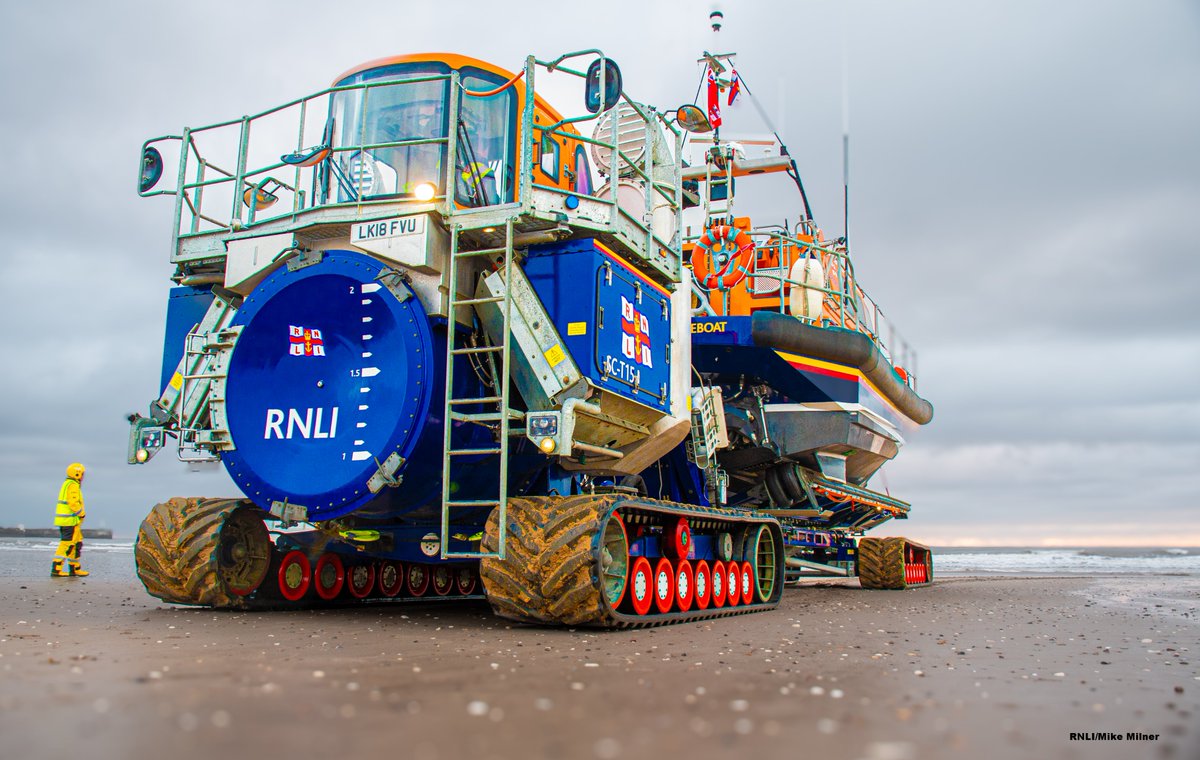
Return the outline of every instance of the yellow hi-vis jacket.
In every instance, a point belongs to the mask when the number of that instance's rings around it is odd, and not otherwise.
[[[79,481],[69,478],[64,481],[59,493],[54,524],[59,527],[64,526],[68,527],[78,525],[86,515]]]

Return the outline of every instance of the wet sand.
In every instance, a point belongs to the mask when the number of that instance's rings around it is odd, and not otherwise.
[[[1200,758],[1200,581],[1183,577],[1093,578],[950,578],[926,589],[897,592],[863,591],[850,581],[790,589],[776,612],[629,633],[508,626],[480,603],[431,604],[285,613],[226,613],[161,606],[136,584],[93,578],[6,580],[0,590],[0,730],[5,758],[173,758],[326,756],[412,758],[820,757],[877,760],[948,758]],[[1097,733],[1119,733],[1123,740],[1094,738]],[[1126,739],[1130,731],[1158,738]]]

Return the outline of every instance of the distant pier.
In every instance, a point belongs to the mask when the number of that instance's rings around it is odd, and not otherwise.
[[[58,538],[60,534],[59,528],[36,528],[0,527],[0,537],[31,538]],[[110,528],[84,528],[82,532],[85,539],[113,539],[113,533]]]

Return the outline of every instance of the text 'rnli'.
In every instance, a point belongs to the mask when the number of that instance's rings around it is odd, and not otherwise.
[[[323,439],[336,437],[339,407],[333,407],[329,410],[327,430],[324,426],[325,422],[326,408],[309,408],[302,410],[291,408],[287,410],[277,409],[267,409],[264,438],[291,439],[298,434],[298,437],[308,439]]]

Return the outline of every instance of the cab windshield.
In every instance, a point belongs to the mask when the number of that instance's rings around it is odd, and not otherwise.
[[[338,82],[338,86],[371,83],[371,87],[335,93],[328,133],[335,149],[329,191],[338,203],[385,197],[413,197],[421,184],[432,185],[437,195],[445,194],[447,137],[452,134],[457,140],[454,178],[456,202],[466,206],[481,206],[509,202],[512,198],[516,95],[513,87],[489,97],[463,96],[459,106],[459,124],[451,129],[448,104],[449,79],[389,82],[401,78],[408,80],[449,75],[449,68],[439,62],[395,64],[361,72]],[[471,68],[463,68],[460,80],[464,89],[471,92],[491,91],[504,82],[499,76]]]

